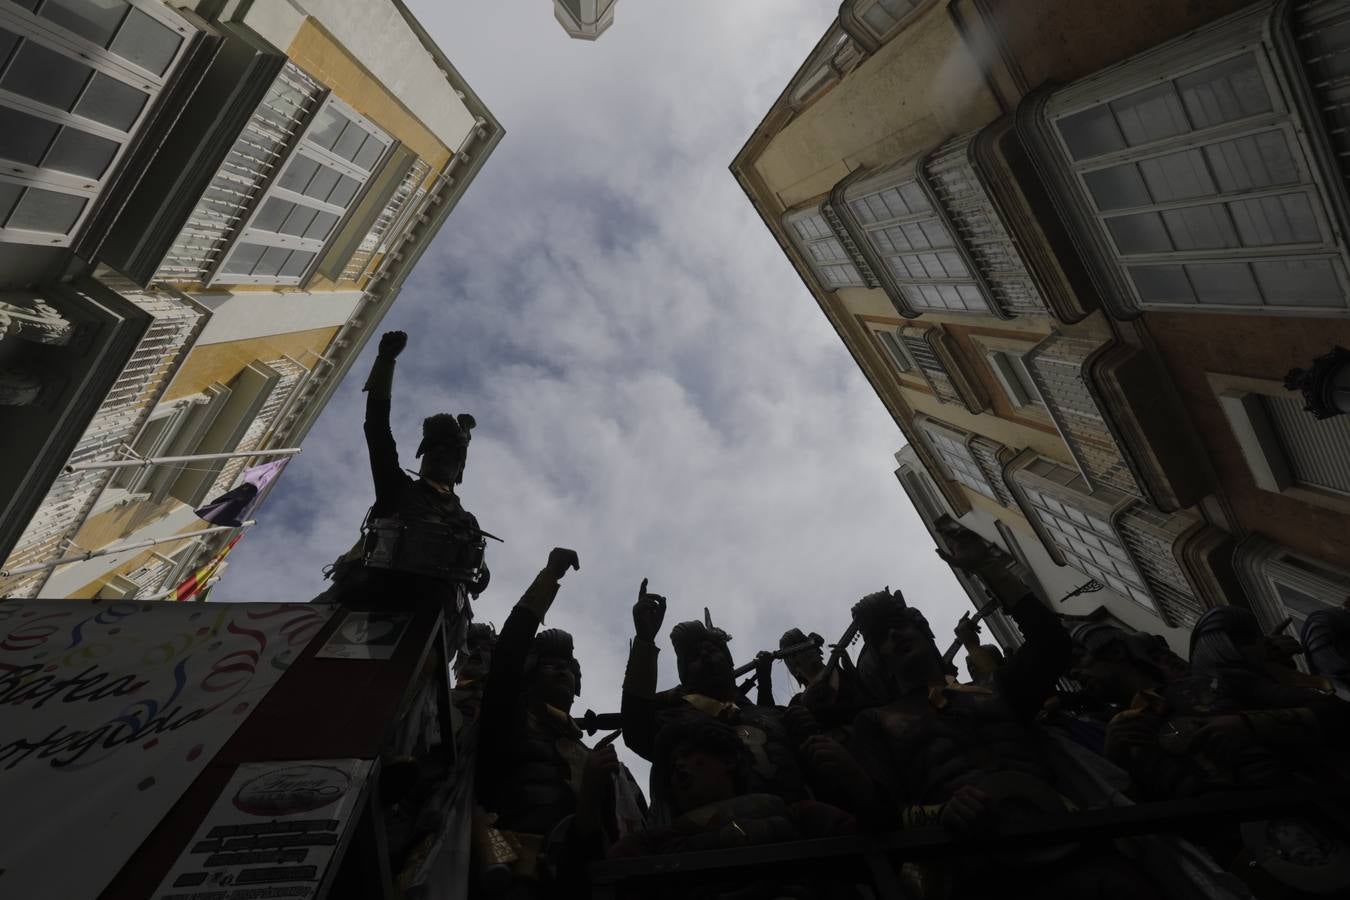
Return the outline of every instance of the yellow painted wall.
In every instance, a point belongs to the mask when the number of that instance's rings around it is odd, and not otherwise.
[[[335,326],[193,347],[163,398],[166,402],[198,393],[214,382],[227,383],[253,361],[275,359],[288,355],[307,367],[313,366],[313,355],[306,356],[306,350],[322,353],[339,329]]]
[[[287,51],[288,55],[294,62],[331,88],[333,94],[411,149],[437,171],[443,170],[452,155],[452,150],[446,146],[363,66],[352,56],[313,18],[306,18]]]
[[[1001,115],[998,103],[984,84],[982,73],[956,30],[944,4],[935,4],[835,87],[804,110],[776,135],[753,164],[786,209],[827,191],[847,173],[861,165],[876,167],[930,149],[945,139],[980,127]]]

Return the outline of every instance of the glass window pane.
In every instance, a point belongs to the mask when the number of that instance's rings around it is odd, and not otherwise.
[[[1218,64],[1175,80],[1195,128],[1202,128],[1266,112],[1271,109],[1270,99],[1254,57],[1250,53]]]
[[[1131,207],[1150,205],[1151,197],[1143,180],[1135,165],[1131,163],[1083,174],[1084,180],[1099,210],[1106,211]]]
[[[313,178],[303,191],[304,195],[325,202],[342,176],[335,170],[320,165]]]
[[[361,126],[354,122],[349,122],[334,145],[332,149],[335,154],[349,161],[353,160],[366,140],[367,133]]]
[[[1264,246],[1320,242],[1321,234],[1309,197],[1306,193],[1296,193],[1232,202],[1228,204],[1244,246]]]
[[[361,183],[353,178],[342,175],[328,198],[328,202],[343,207],[348,206],[360,189]],[[835,242],[831,242],[838,246],[839,255],[835,258],[842,259],[846,258],[843,248]]]
[[[1260,293],[1246,263],[1217,263],[1213,264],[1189,264],[1185,268],[1194,289],[1197,301],[1202,304],[1257,305],[1261,303]]]
[[[254,276],[275,276],[279,274],[281,268],[292,253],[291,249],[276,247],[268,247],[264,251],[253,271]]]
[[[74,112],[106,125],[129,132],[149,98],[146,94],[100,72],[96,74]]]
[[[1232,191],[1294,183],[1300,180],[1298,168],[1283,132],[1273,131],[1216,143],[1205,148],[1205,153],[1221,190]]]
[[[1130,266],[1127,270],[1143,302],[1172,303],[1182,302],[1191,303],[1195,301],[1194,294],[1181,266],[1169,265],[1159,266]]]
[[[927,211],[932,208],[922,188],[915,182],[911,181],[899,186],[899,192],[910,213],[918,213]]]
[[[31,41],[25,41],[19,48],[0,83],[0,87],[31,99],[65,111],[71,109],[92,72],[91,68]]]
[[[1078,161],[1123,149],[1125,144],[1116,121],[1109,108],[1103,105],[1091,108],[1060,119],[1057,125],[1072,157]]]
[[[298,277],[302,276],[316,255],[312,252],[298,250],[293,252],[282,266],[278,274],[282,277]]]
[[[293,208],[279,228],[280,233],[301,237],[306,235],[306,231],[319,213],[319,211],[309,207],[292,204]]]
[[[39,14],[50,21],[101,46],[105,48],[130,7],[126,0],[46,0]]]
[[[4,140],[0,141],[0,157],[15,162],[32,166],[38,166],[61,126],[10,108],[0,107],[0,135],[4,135]]]
[[[1152,212],[1108,218],[1106,222],[1121,254],[1157,252],[1166,252],[1173,249],[1173,245],[1160,216]]]
[[[1287,260],[1255,262],[1252,267],[1268,304],[1275,305],[1327,307],[1342,307],[1346,305],[1345,293],[1338,281],[1331,261],[1324,259],[1308,260]]]
[[[341,135],[349,120],[330,106],[320,112],[313,126],[308,133],[306,139],[311,142],[330,151]]]
[[[919,223],[930,247],[949,247],[954,244],[945,226],[936,219],[927,219]]]
[[[316,240],[326,240],[333,227],[338,221],[338,216],[331,213],[320,211],[315,217],[303,233],[304,238]]]
[[[1225,208],[1222,204],[1170,210],[1161,213],[1177,250],[1193,250],[1237,247],[1239,243],[1236,232]]]
[[[1153,142],[1189,131],[1189,126],[1183,110],[1174,90],[1169,83],[1133,93],[1110,104],[1126,142],[1131,147]]]
[[[78,219],[87,202],[86,198],[35,188],[29,188],[16,206],[8,223],[9,227],[59,234],[67,234]]]
[[[43,164],[46,167],[94,179],[101,178],[117,153],[120,145],[113,141],[83,132],[71,127],[64,127]]]
[[[371,134],[365,141],[353,160],[355,164],[370,172],[384,153],[385,146],[379,139]]]
[[[0,181],[0,225],[4,225],[9,214],[18,200],[23,190],[22,186],[8,182]]]
[[[234,274],[249,274],[266,248],[261,245],[249,243],[239,243],[233,249],[223,268],[223,273]]]
[[[320,167],[316,161],[304,155],[296,154],[291,159],[278,181],[280,187],[299,193],[304,193],[307,186],[314,175]]]
[[[251,227],[272,232],[278,232],[282,224],[286,219],[296,208],[296,204],[273,197],[266,200],[253,220]]]
[[[109,49],[115,54],[158,75],[162,75],[168,69],[183,39],[168,27],[137,9],[133,9],[126,19]]]
[[[940,262],[944,275],[951,277],[963,277],[969,274],[968,270],[959,254],[952,252],[943,252],[936,255]]]
[[[1140,162],[1139,168],[1155,202],[1160,203],[1216,194],[1214,183],[1210,176],[1202,153],[1197,150],[1187,150]]]
[[[19,36],[5,29],[0,29],[0,71],[1,71],[11,52],[20,42]]]

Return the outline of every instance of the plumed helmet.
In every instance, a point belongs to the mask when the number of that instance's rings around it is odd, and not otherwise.
[[[707,640],[711,640],[721,645],[729,657],[729,642],[732,636],[717,626],[710,626],[704,622],[693,620],[676,624],[671,630],[670,637],[677,659],[677,670],[681,680],[685,680],[687,660],[696,650],[699,644]]]
[[[532,643],[525,662],[524,672],[526,680],[530,678],[538,663],[539,659],[544,657],[568,660],[568,665],[574,676],[577,696],[581,693],[581,672],[579,663],[574,654],[574,644],[572,634],[560,629],[547,629],[537,634]]]
[[[852,616],[865,640],[878,633],[899,615],[920,627],[927,637],[934,639],[932,628],[919,610],[907,606],[901,593],[892,591],[887,587],[882,591],[866,595],[852,607]]]
[[[423,436],[416,453],[419,458],[423,455],[427,447],[438,444],[449,444],[466,451],[471,438],[471,431],[477,425],[474,417],[468,414],[453,415],[442,413],[425,418],[423,422]]]

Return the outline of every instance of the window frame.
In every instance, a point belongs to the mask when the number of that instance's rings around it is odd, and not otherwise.
[[[1271,35],[1283,26],[1279,4],[1248,9],[1053,93],[1033,103],[1035,140],[1049,155],[1050,179],[1064,191],[1088,230],[1096,265],[1113,286],[1103,292],[1124,297],[1119,315],[1133,316],[1149,309],[1196,312],[1238,312],[1251,315],[1332,316],[1350,314],[1350,257],[1338,236],[1345,233],[1346,210],[1336,176],[1329,174],[1321,121],[1307,121],[1306,104],[1300,103],[1302,72],[1290,73]],[[1254,59],[1270,109],[1197,129],[1176,87],[1172,93],[1189,128],[1183,133],[1076,161],[1060,126],[1064,119],[1157,86],[1172,83],[1203,70],[1248,56]],[[1105,211],[1099,209],[1085,176],[1104,169],[1273,130],[1281,132],[1300,176],[1296,183],[1230,192],[1203,193],[1183,200]],[[1242,246],[1236,225],[1227,215],[1239,247],[1122,254],[1106,220],[1131,213],[1203,206],[1301,192],[1309,196],[1311,212],[1321,238],[1319,242]],[[1176,273],[1194,300],[1145,300],[1129,269],[1133,266],[1242,263],[1328,261],[1341,305],[1271,302],[1255,270],[1248,266],[1244,277],[1256,288],[1256,303],[1204,299],[1184,268]]]
[[[817,281],[825,291],[833,292],[846,288],[867,288],[866,279],[849,252],[844,237],[836,233],[824,211],[826,200],[788,210],[782,217],[783,226],[789,239],[797,250]],[[822,261],[815,258],[810,247],[832,241],[837,244],[843,254],[843,260]],[[797,222],[817,217],[823,225],[826,235],[808,238],[797,229]],[[825,272],[825,266],[846,267],[852,271],[854,280],[839,283]]]
[[[867,327],[873,338],[880,354],[890,364],[893,374],[902,379],[921,380],[923,376],[917,364],[905,347],[900,333],[906,328],[902,325],[886,325],[870,322]]]
[[[1007,467],[1005,479],[1024,518],[1030,523],[1050,557],[1056,564],[1068,566],[1088,577],[1093,578],[1136,605],[1161,618],[1161,604],[1154,595],[1148,579],[1128,543],[1121,535],[1116,524],[1122,515],[1137,502],[1133,497],[1105,486],[1093,489],[1078,471],[1059,462],[1030,451]],[[1114,553],[1106,546],[1096,548],[1115,560],[1127,563],[1136,583],[1124,579],[1118,570],[1107,573],[1100,561],[1091,558],[1091,545],[1086,559],[1058,529],[1051,529],[1044,521],[1045,514],[1056,515],[1055,510],[1038,503],[1028,491],[1054,501],[1066,509],[1065,514],[1079,530],[1083,526],[1069,509],[1081,516],[1092,526],[1085,530],[1103,545],[1108,538],[1120,553]],[[1055,539],[1061,535],[1070,543],[1067,548]],[[1052,470],[1034,472],[1033,467]]]
[[[25,8],[10,3],[0,3],[0,27],[41,46],[146,95],[145,103],[125,131],[73,112],[93,82],[93,75],[82,87],[69,112],[0,88],[0,106],[47,121],[63,129],[68,128],[118,144],[99,177],[87,177],[44,166],[3,159],[0,181],[81,198],[85,201],[77,217],[65,232],[57,233],[0,225],[0,242],[48,246],[70,246],[75,242],[97,205],[98,198],[116,174],[145,122],[154,115],[162,95],[175,78],[198,30],[166,4],[153,0],[126,0],[130,8],[144,13],[182,38],[163,74],[157,74]],[[58,131],[44,151],[45,158],[62,132]]]
[[[385,130],[357,112],[330,92],[317,104],[301,131],[295,136],[284,157],[256,198],[245,220],[219,255],[207,277],[206,287],[245,285],[298,286],[308,282],[323,259],[325,250],[338,235],[347,219],[354,211],[399,142]],[[385,146],[368,171],[314,142],[313,137],[317,123],[331,108],[376,138]],[[280,186],[280,181],[297,159],[303,157],[358,182],[358,188],[346,206],[342,207]],[[272,198],[338,216],[323,240],[306,238],[258,228],[256,222]],[[225,270],[244,244],[312,253],[312,257],[298,275],[272,275],[231,273]]]
[[[923,165],[928,156],[926,152],[905,159],[876,172],[859,171],[836,187],[835,209],[865,253],[876,258],[871,267],[901,312],[912,317],[927,314],[964,316],[968,315],[1002,317],[989,286],[938,196],[929,185]],[[929,210],[889,216],[864,223],[852,205],[868,196],[903,188],[911,184],[920,190]],[[938,222],[950,242],[948,246],[906,251],[891,251],[880,247],[873,235],[891,228],[917,224],[922,231],[922,222]],[[965,276],[916,277],[906,269],[907,274],[901,276],[891,263],[894,258],[955,253],[966,272]],[[938,306],[925,301],[917,303],[905,288],[911,288],[921,295],[924,287],[944,288],[969,286],[976,290],[983,305],[979,308]]]
[[[1284,400],[1297,400],[1298,395],[1288,390],[1278,381],[1212,373],[1206,373],[1211,389],[1247,464],[1255,486],[1261,490],[1285,496],[1296,501],[1350,514],[1350,492],[1339,492],[1334,488],[1299,482],[1296,478],[1284,444],[1262,398],[1272,397]]]
[[[1026,365],[1025,354],[1008,349],[988,349],[985,353],[985,359],[1013,408],[1020,411],[1030,409],[1046,410],[1046,404]]]
[[[929,451],[942,467],[942,475],[949,481],[975,493],[1002,507],[996,491],[969,446],[975,435],[951,425],[921,414],[916,417],[915,424],[922,435]],[[978,486],[961,477],[962,472],[953,467],[948,443],[960,446],[964,455],[959,461],[963,471],[967,466],[979,477],[970,479],[978,482]]]
[[[1307,614],[1285,603],[1280,593],[1281,586],[1309,595],[1320,601],[1323,594],[1337,598],[1328,603],[1327,609],[1337,609],[1345,597],[1350,595],[1350,572],[1281,545],[1259,533],[1254,533],[1238,544],[1234,552],[1235,567],[1264,629],[1274,628],[1288,617],[1300,626]]]

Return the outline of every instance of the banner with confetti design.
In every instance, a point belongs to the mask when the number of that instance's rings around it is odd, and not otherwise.
[[[0,817],[0,896],[36,899],[96,898],[329,618],[330,607],[306,604],[185,604],[158,602],[0,599],[0,796],[14,814]]]

